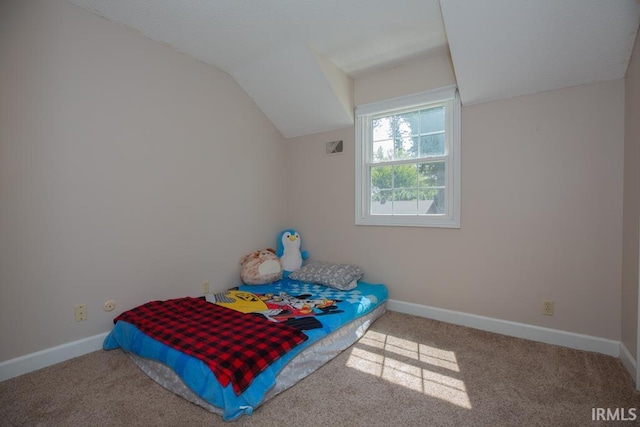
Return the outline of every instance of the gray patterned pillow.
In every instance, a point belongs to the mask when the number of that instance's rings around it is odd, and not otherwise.
[[[294,280],[298,280],[304,282],[318,284],[342,290],[349,290],[354,288],[357,282],[364,274],[362,270],[357,266],[346,264],[337,264],[322,262],[313,262],[304,266],[298,270],[290,273],[289,277]]]

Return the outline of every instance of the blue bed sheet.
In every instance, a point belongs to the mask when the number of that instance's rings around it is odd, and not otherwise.
[[[205,363],[163,344],[148,336],[132,325],[119,320],[104,341],[103,348],[107,350],[119,348],[146,358],[158,361],[172,368],[188,387],[206,402],[221,409],[223,419],[229,421],[244,415],[249,415],[261,404],[266,393],[275,383],[277,375],[288,362],[303,350],[351,321],[368,313],[387,300],[388,294],[385,286],[358,282],[357,288],[347,291],[343,291],[319,285],[304,283],[286,278],[269,285],[239,286],[238,290],[263,296],[273,294],[277,300],[279,295],[288,295],[316,301],[332,301],[331,310],[314,308],[310,313],[307,306],[306,312],[300,316],[303,320],[312,317],[320,323],[313,329],[303,331],[310,338],[276,361],[260,374],[242,394],[236,395],[231,384],[223,388]],[[295,321],[295,313],[291,316]]]

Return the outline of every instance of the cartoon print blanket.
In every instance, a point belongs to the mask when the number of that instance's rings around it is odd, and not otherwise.
[[[263,293],[256,293],[245,290],[240,290],[236,288],[212,295],[207,295],[207,301],[243,313],[251,313],[262,316],[272,322],[290,326],[300,330],[307,330],[321,328],[323,324],[315,317],[325,315],[343,313],[337,306],[342,300],[323,297],[313,298],[312,294],[307,293],[293,296],[284,291]]]

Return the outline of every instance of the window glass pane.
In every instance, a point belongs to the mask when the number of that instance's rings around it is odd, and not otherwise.
[[[420,163],[417,168],[419,177],[419,186],[423,188],[426,187],[430,187],[445,186],[445,161],[440,162]]]
[[[378,190],[374,196],[372,189],[371,206],[371,214],[386,215],[392,214],[393,207],[392,194],[392,190]]]
[[[419,111],[415,111],[392,116],[392,125],[397,136],[407,136],[416,135],[420,133],[419,124]]]
[[[419,189],[419,197],[418,210],[419,214],[427,214],[431,215],[438,214],[445,214],[445,188],[431,188],[427,189]]]
[[[382,190],[391,189],[393,184],[393,171],[392,166],[379,166],[371,168],[371,188],[372,198]]]
[[[420,111],[420,133],[422,134],[440,131],[444,131],[445,127],[445,110],[444,106],[441,106],[433,108],[427,109]]]
[[[403,136],[405,137],[396,137],[395,142],[395,159],[400,160],[414,158],[418,157],[418,144],[419,138],[417,137]]]
[[[395,144],[394,145],[395,159],[399,159],[416,158],[418,148],[411,136],[418,133],[419,123],[418,125],[419,116],[418,112],[409,112],[390,117],[390,125],[393,132]]]
[[[417,195],[418,173],[418,164],[407,164],[405,165],[397,165],[393,167],[393,182],[394,186],[393,199],[393,215],[417,214]]]
[[[420,137],[420,156],[430,156],[445,155],[445,133],[436,133],[438,134],[424,135]]]
[[[393,140],[387,139],[388,140],[374,141],[372,147],[372,162],[377,162],[388,161],[393,160]]]
[[[391,139],[393,136],[393,132],[391,131],[390,118],[388,117],[381,117],[383,118],[372,119],[372,125],[373,141],[378,141],[386,139]]]
[[[407,187],[402,189],[395,189],[393,192],[393,207],[392,211],[394,215],[414,215],[418,214],[418,204],[417,202],[418,190],[414,188],[408,189]]]
[[[404,165],[399,165],[393,166],[393,187],[397,189],[404,188],[413,188],[417,187],[418,181],[418,169],[417,164],[406,164]]]

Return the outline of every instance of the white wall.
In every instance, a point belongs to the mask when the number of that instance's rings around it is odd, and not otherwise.
[[[624,195],[622,279],[622,342],[637,361],[638,310],[638,279],[640,212],[640,123],[638,119],[640,112],[640,37],[637,37],[625,80],[625,121],[624,176]]]
[[[230,76],[59,0],[13,1],[0,3],[0,201],[0,361],[105,332],[118,312],[149,300],[198,294],[202,280],[210,280],[215,290],[237,284],[236,262],[247,251],[276,244],[273,232],[292,225],[300,230],[312,259],[357,263],[366,270],[365,280],[388,283],[393,299],[620,340],[621,295],[624,81],[615,81],[571,88],[463,108],[462,147],[462,226],[461,230],[354,226],[353,127],[285,141]],[[449,57],[442,51],[431,58],[356,79],[354,98],[357,105],[455,83]],[[324,156],[324,142],[344,139],[345,155]],[[73,322],[73,305],[84,302],[89,304],[89,321]],[[546,317],[539,314],[542,299],[556,300],[556,316]],[[101,311],[102,304],[113,297],[119,304],[114,314]],[[639,133],[627,124],[627,146]],[[627,76],[626,98],[638,79]],[[625,339],[636,332],[626,328],[622,325]]]
[[[116,313],[149,300],[199,294],[203,280],[211,281],[213,289],[222,289],[238,283],[237,263],[242,255],[257,248],[275,245],[277,232],[286,226],[284,200],[286,141],[229,75],[60,0],[14,1],[0,5],[0,246],[0,361],[108,331]],[[74,323],[73,306],[88,303],[88,321]],[[119,305],[113,314],[101,311],[106,299],[115,299]]]
[[[294,222],[301,232],[312,259],[355,263],[364,268],[366,281],[387,283],[393,299],[611,339],[620,340],[620,299],[622,227],[622,179],[624,128],[624,81],[618,80],[537,94],[462,108],[462,174],[461,229],[354,226],[354,128],[289,140],[294,175],[290,207]],[[425,64],[412,64],[411,68],[385,73],[355,82],[355,100],[369,102],[449,84],[446,62],[441,62],[435,73],[421,72]],[[332,157],[323,156],[324,142],[338,139],[345,140],[345,155]],[[540,312],[542,300],[555,300],[555,317],[542,316]]]
[[[354,85],[354,100],[356,105],[360,105],[427,90],[452,85],[456,83],[452,64],[448,49],[433,50],[428,57],[382,71],[361,76],[356,79]]]

